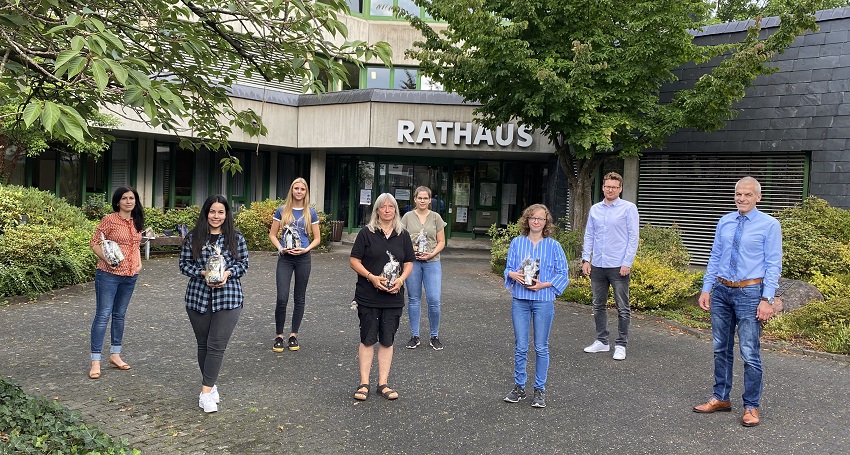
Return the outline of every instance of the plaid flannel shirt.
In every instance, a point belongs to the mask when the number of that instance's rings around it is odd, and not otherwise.
[[[222,236],[219,237],[215,244],[222,252],[226,263],[226,269],[232,273],[222,288],[212,288],[208,286],[201,272],[205,270],[208,259],[214,253],[212,248],[206,247],[202,250],[200,258],[196,259],[192,257],[191,240],[191,235],[186,237],[183,243],[179,260],[179,268],[181,273],[189,277],[185,298],[186,307],[201,313],[205,313],[211,308],[212,312],[237,308],[243,304],[243,292],[240,279],[247,271],[249,265],[247,244],[242,234],[237,232],[239,260],[233,257],[230,252],[224,249]]]

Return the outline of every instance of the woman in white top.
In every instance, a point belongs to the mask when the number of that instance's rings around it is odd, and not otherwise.
[[[284,204],[275,212],[269,234],[269,238],[280,254],[276,271],[277,298],[275,311],[276,335],[273,347],[273,352],[283,352],[286,345],[290,351],[296,351],[300,349],[297,338],[306,303],[306,293],[311,267],[311,257],[309,252],[321,243],[319,219],[316,210],[309,206],[309,191],[306,181],[300,177],[293,180]],[[289,340],[284,342],[284,328],[291,280],[294,272],[295,277],[294,292],[294,305]],[[297,234],[297,240],[291,236],[282,244],[287,229]]]
[[[428,304],[428,316],[430,328],[430,346],[436,350],[442,350],[443,346],[439,338],[439,326],[441,314],[441,283],[442,273],[440,259],[440,253],[445,246],[445,228],[447,224],[438,213],[430,210],[432,191],[424,185],[415,189],[415,210],[406,213],[402,218],[402,223],[410,235],[413,242],[416,260],[413,264],[413,270],[407,281],[409,319],[411,331],[411,337],[406,346],[409,349],[415,349],[420,343],[420,332],[421,300],[423,284]]]

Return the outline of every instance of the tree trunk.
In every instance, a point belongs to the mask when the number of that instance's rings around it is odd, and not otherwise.
[[[570,210],[569,217],[571,230],[584,233],[589,212],[593,203],[592,198],[593,193],[592,188],[595,174],[603,162],[603,156],[595,154],[590,158],[577,158],[566,141],[556,146],[556,153],[567,177],[570,201]]]

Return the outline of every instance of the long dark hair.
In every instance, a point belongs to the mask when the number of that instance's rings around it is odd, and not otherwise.
[[[134,222],[134,226],[138,232],[142,232],[144,229],[144,213],[138,192],[131,187],[123,186],[116,189],[112,197],[112,208],[114,212],[120,212],[120,200],[126,192],[132,192],[135,198],[135,205],[131,212],[131,216]]]
[[[238,239],[231,208],[226,198],[222,195],[215,195],[208,197],[202,206],[198,220],[190,233],[193,258],[197,259],[201,257],[201,252],[208,241],[210,236],[208,215],[214,203],[221,203],[225,208],[226,217],[221,227],[221,233],[224,243],[224,249],[229,251],[234,258],[238,259]]]

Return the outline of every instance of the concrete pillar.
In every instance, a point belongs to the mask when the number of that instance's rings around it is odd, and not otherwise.
[[[315,205],[317,211],[324,211],[326,171],[326,152],[323,150],[313,150],[311,153],[310,176],[309,182],[310,194],[310,200],[311,204]]]
[[[639,157],[628,157],[624,159],[623,191],[621,195],[622,199],[635,203],[637,202],[638,192],[639,170]]]
[[[147,138],[139,138],[137,142],[137,148],[136,152],[137,156],[136,169],[136,189],[140,196],[143,206],[148,207],[152,207],[154,203],[154,183],[153,178],[155,170],[155,165],[154,140]]]

